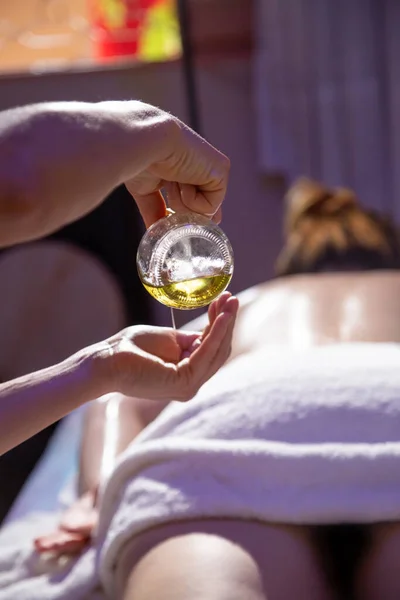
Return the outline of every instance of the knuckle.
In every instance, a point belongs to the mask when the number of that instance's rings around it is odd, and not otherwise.
[[[159,117],[163,118],[166,113],[162,109],[158,107],[144,102],[138,101],[134,101],[140,112],[144,118],[148,118],[150,119]]]
[[[175,142],[182,137],[182,128],[177,118],[170,114],[165,111],[162,116],[161,120],[165,129],[170,137]]]

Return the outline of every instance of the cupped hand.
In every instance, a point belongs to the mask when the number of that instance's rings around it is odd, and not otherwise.
[[[171,400],[186,401],[194,397],[202,385],[216,373],[229,357],[234,326],[238,308],[238,300],[227,291],[209,306],[209,323],[203,333],[181,331],[168,328],[141,326],[129,327],[106,341],[111,351],[104,353],[101,359],[101,376],[104,381],[105,393],[116,391],[126,395],[158,400]]]

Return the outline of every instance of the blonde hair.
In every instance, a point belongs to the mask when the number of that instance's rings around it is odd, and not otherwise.
[[[295,183],[286,196],[285,233],[285,244],[276,264],[276,271],[278,275],[315,272],[327,270],[345,270],[400,269],[400,241],[398,233],[393,223],[377,213],[365,210],[359,205],[355,194],[350,190],[343,188],[330,189],[315,181],[303,178]]]

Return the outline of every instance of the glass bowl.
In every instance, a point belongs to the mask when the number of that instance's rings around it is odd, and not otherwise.
[[[232,247],[227,237],[220,227],[206,217],[195,213],[174,213],[159,220],[148,229],[140,242],[137,254],[137,265],[139,276],[145,288],[156,300],[169,307],[186,310],[199,308],[208,305],[226,289],[233,275],[234,260]]]

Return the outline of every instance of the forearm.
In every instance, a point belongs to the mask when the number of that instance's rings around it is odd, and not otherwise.
[[[163,137],[160,133],[160,125],[163,119],[163,112],[138,102],[103,102],[98,104],[80,103],[51,103],[18,108],[0,113],[0,247],[41,237],[93,210],[114,188],[135,175],[154,159],[154,153],[162,144]],[[154,109],[154,120],[150,115]]]
[[[112,470],[118,457],[141,431],[163,410],[167,403],[163,402],[156,403],[151,401],[132,398],[118,394],[110,394],[91,403],[86,412],[82,437],[80,460],[79,487],[80,496],[89,491],[95,492],[99,484]]]
[[[4,453],[66,415],[74,409],[104,393],[100,380],[94,376],[94,360],[93,351],[89,349],[73,356],[59,364],[54,366],[0,385],[0,454]]]

